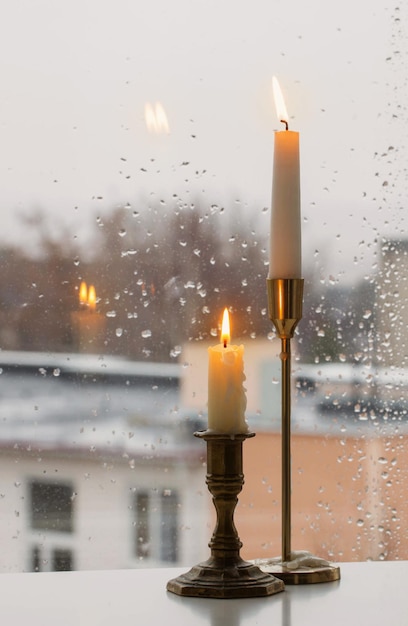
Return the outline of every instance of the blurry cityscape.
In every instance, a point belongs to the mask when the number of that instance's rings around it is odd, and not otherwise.
[[[27,252],[32,248],[3,248],[0,252],[2,272],[0,278],[0,340],[2,349],[61,352],[80,350],[75,311],[81,311],[79,290],[82,281],[96,288],[96,302],[93,312],[104,319],[98,334],[100,344],[87,342],[86,351],[164,362],[175,362],[179,356],[182,343],[218,338],[220,311],[227,305],[234,316],[234,336],[243,339],[269,336],[271,329],[265,302],[265,279],[268,261],[266,231],[267,223],[247,224],[247,213],[236,207],[186,205],[176,201],[171,206],[161,205],[138,211],[128,206],[117,208],[95,223],[96,234],[91,246],[80,249],[69,232],[53,236],[49,231],[46,217],[39,213],[23,224],[27,239],[37,241],[36,254]],[[309,262],[306,266],[306,293],[304,319],[298,344],[299,358],[304,362],[381,360],[383,350],[376,320],[379,308],[388,307],[379,297],[398,270],[391,269],[392,276],[379,285],[380,276],[345,287],[332,278],[320,278]]]
[[[249,425],[258,435],[245,445],[245,485],[237,511],[237,524],[247,559],[280,553],[279,345],[267,316],[265,291],[266,261],[265,241],[245,223],[237,208],[231,221],[221,207],[159,206],[138,212],[125,206],[96,221],[98,245],[80,251],[68,237],[52,238],[41,215],[25,226],[41,243],[35,256],[28,256],[23,248],[1,250],[0,301],[0,534],[4,548],[1,571],[35,571],[135,567],[194,563],[206,557],[214,516],[205,484],[205,448],[192,434],[206,426],[206,390],[207,346],[218,342],[220,311],[228,305],[233,317],[233,343],[244,342]],[[378,274],[348,288],[315,275],[311,267],[306,280],[304,315],[295,341],[293,435],[293,484],[294,546],[334,560],[396,559],[408,557],[408,541],[404,520],[408,515],[403,486],[407,477],[407,349],[406,345],[408,242],[385,240],[380,245]]]

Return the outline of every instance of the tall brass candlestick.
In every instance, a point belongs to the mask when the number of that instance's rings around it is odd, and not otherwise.
[[[270,319],[274,324],[281,341],[281,354],[282,378],[281,383],[282,387],[281,398],[282,408],[282,436],[281,440],[282,448],[282,562],[290,561],[291,549],[291,341],[296,327],[302,316],[303,292],[304,279],[268,279],[267,283],[268,289],[268,306]]]
[[[217,521],[209,546],[211,550],[211,557],[206,561],[195,566],[191,570],[168,582],[167,590],[182,596],[221,598],[231,598],[267,596],[283,591],[284,583],[270,573],[266,573],[252,563],[243,560],[240,556],[241,543],[234,522],[234,512],[244,481],[242,466],[242,444],[246,438],[253,437],[255,433],[247,433],[227,435],[205,431],[194,434],[207,442],[207,474],[206,481],[216,509]]]
[[[333,581],[340,579],[340,569],[324,560],[306,551],[292,551],[291,544],[291,342],[295,329],[302,316],[303,292],[304,279],[275,279],[267,278],[267,284],[269,316],[281,340],[282,384],[282,485],[282,553],[280,558],[266,559],[260,559],[255,561],[263,571],[268,571],[289,584],[301,584]]]

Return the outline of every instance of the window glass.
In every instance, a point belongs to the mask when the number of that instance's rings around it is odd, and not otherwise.
[[[282,129],[273,104],[272,75],[278,77],[286,99],[290,129],[300,132],[304,307],[293,345],[292,478],[293,546],[332,560],[407,559],[408,551],[403,522],[406,517],[407,343],[406,122],[407,8],[387,0],[365,3],[286,0],[245,2],[202,0],[97,1],[5,0],[0,40],[2,87],[0,110],[1,235],[0,239],[0,531],[3,571],[37,571],[191,565],[206,558],[215,515],[205,481],[205,443],[193,434],[207,427],[207,349],[219,342],[222,310],[230,309],[233,343],[244,345],[248,424],[257,436],[244,444],[245,483],[235,515],[245,558],[276,556],[280,551],[280,345],[268,315],[266,298],[274,132]]]

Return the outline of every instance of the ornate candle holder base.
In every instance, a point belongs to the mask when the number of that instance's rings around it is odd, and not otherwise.
[[[207,442],[207,473],[206,482],[212,496],[217,515],[216,526],[209,544],[211,556],[208,560],[195,566],[188,572],[168,582],[167,590],[179,595],[185,596],[219,598],[233,598],[269,596],[284,590],[284,582],[269,573],[263,572],[256,564],[242,560],[239,553],[242,546],[233,520],[234,512],[244,481],[242,469],[242,442],[249,437],[253,437],[254,433],[227,435],[206,431],[194,434]]]
[[[167,590],[182,596],[217,598],[236,598],[269,596],[284,590],[284,582],[270,573],[263,572],[260,568],[239,558],[228,563],[221,561],[210,559],[193,567],[190,571],[168,582]]]
[[[321,558],[314,556],[309,552],[305,551],[295,551],[291,553],[291,560],[283,562],[281,557],[266,559],[258,559],[253,562],[265,573],[270,573],[280,579],[286,584],[292,585],[331,582],[336,581],[340,579],[340,568],[336,565],[329,562]]]

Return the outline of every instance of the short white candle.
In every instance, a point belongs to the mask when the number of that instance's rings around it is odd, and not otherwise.
[[[288,129],[288,116],[281,92],[277,81],[275,77],[273,82],[276,105],[279,119],[286,125],[286,130],[275,132],[273,171],[272,202],[270,240],[270,258],[268,278],[301,278],[302,273],[301,258],[301,224],[300,201],[300,170],[299,147],[299,133]]]
[[[248,426],[245,419],[246,401],[246,396],[243,384],[245,380],[243,355],[244,351],[243,345],[230,345],[229,318],[227,309],[225,309],[223,319],[220,344],[208,348],[209,359],[208,380],[208,429],[218,434],[235,434],[248,432]]]

